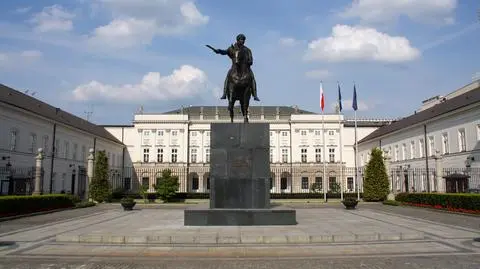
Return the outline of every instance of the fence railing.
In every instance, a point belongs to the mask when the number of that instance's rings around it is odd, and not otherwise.
[[[35,175],[35,167],[0,167],[0,195],[31,195],[34,189]],[[42,170],[42,181],[43,179],[43,172]]]

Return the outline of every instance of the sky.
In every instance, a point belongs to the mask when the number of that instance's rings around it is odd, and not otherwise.
[[[319,95],[321,82],[325,93],[325,113],[334,113],[338,95],[337,82],[341,87],[343,111],[346,117],[352,117],[351,101],[355,82],[358,96],[358,118],[396,118],[410,115],[421,105],[421,101],[436,95],[444,95],[472,82],[472,78],[480,69],[480,2],[473,0],[341,0],[330,1],[310,0],[245,0],[239,1],[179,0],[17,0],[13,1],[0,1],[0,83],[30,94],[39,99],[83,118],[89,113],[91,122],[99,124],[130,124],[134,115],[142,106],[145,113],[161,113],[184,106],[226,105],[226,100],[219,100],[224,80],[231,63],[227,57],[215,54],[204,45],[225,49],[234,42],[237,34],[246,34],[246,45],[252,50],[254,61],[252,68],[255,74],[260,102],[251,101],[251,105],[294,106],[321,114]]]

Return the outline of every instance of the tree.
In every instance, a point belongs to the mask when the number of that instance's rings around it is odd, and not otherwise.
[[[93,178],[90,184],[89,189],[90,195],[93,200],[100,203],[107,200],[110,194],[110,185],[108,179],[108,159],[104,151],[98,151],[95,161],[94,172]]]
[[[156,191],[158,194],[159,198],[163,200],[166,203],[172,200],[179,188],[179,180],[178,176],[173,176],[170,169],[167,169],[162,171],[162,175],[159,179],[158,177],[155,187]]]
[[[371,157],[366,167],[363,188],[363,196],[365,201],[381,201],[385,200],[389,192],[389,183],[388,176],[384,162],[382,150],[378,148],[374,148],[371,152]]]

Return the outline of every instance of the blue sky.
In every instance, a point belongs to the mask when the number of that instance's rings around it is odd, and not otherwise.
[[[397,117],[409,115],[420,106],[421,101],[438,94],[445,94],[471,82],[473,74],[480,71],[479,61],[480,25],[477,11],[480,7],[477,0],[344,0],[328,1],[308,0],[244,1],[176,0],[19,0],[0,2],[0,82],[16,89],[36,92],[35,97],[85,118],[85,111],[93,110],[92,121],[102,124],[126,124],[131,122],[134,113],[143,105],[145,112],[161,112],[188,105],[226,105],[225,101],[217,99],[230,63],[225,56],[215,55],[203,45],[208,44],[220,48],[226,48],[240,32],[247,36],[246,44],[253,52],[255,73],[261,102],[252,101],[252,105],[296,105],[307,110],[319,112],[319,85],[322,80],[326,98],[326,113],[333,113],[337,94],[336,82],[340,82],[344,104],[344,114],[350,117],[353,82],[357,84],[359,107],[358,116],[364,118]]]

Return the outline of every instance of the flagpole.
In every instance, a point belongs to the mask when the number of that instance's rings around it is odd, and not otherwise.
[[[321,81],[320,84],[320,105],[322,112],[322,128],[323,152],[323,169],[322,186],[324,197],[324,202],[327,202],[326,181],[326,148],[325,133],[325,129],[324,108],[324,102],[323,81]]]
[[[357,113],[358,107],[357,100],[356,85],[354,81],[354,92],[353,96],[352,107],[354,110],[354,122],[355,128],[354,126],[355,134],[355,146],[354,150],[355,174],[355,178],[357,193],[357,200],[360,200],[360,189],[358,175],[358,147],[357,126]]]
[[[358,154],[357,131],[357,112],[355,109],[354,114],[354,118],[355,128],[354,126],[355,134],[355,151],[354,149],[355,155],[355,177],[357,193],[357,199],[360,200],[360,192],[358,176],[358,171],[357,158]]]
[[[322,127],[323,139],[322,137],[323,145],[323,188],[324,198],[324,202],[327,202],[327,190],[326,171],[326,148],[325,131],[325,127],[324,112],[322,109]]]
[[[338,117],[338,134],[340,137],[340,150],[339,148],[340,154],[340,200],[344,201],[343,200],[343,190],[344,186],[343,169],[343,152],[342,133],[342,106],[341,102],[342,102],[340,91],[340,84],[338,87],[338,106],[339,110]]]

